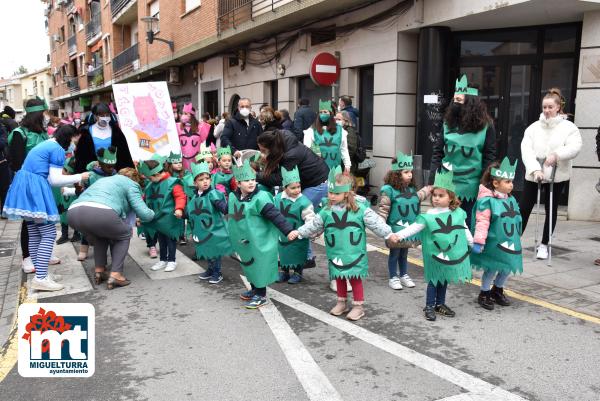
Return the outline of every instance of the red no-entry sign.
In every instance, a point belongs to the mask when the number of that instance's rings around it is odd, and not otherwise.
[[[340,72],[340,67],[337,59],[332,53],[323,52],[318,54],[312,59],[310,70],[310,76],[312,80],[316,85],[325,86],[331,86],[338,80]]]

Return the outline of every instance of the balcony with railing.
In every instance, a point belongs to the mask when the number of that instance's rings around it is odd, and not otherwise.
[[[100,65],[92,70],[87,71],[87,76],[88,88],[95,88],[100,87],[104,84],[103,67],[102,63],[100,63]]]
[[[138,43],[126,49],[114,57],[112,62],[113,68],[113,76],[118,76],[122,75],[139,68],[139,60]]]
[[[67,42],[68,44],[68,54],[69,56],[73,55],[77,53],[77,43],[76,36],[74,33],[73,35],[69,37]]]
[[[110,0],[111,9],[111,13],[112,19],[113,24],[117,24],[124,25],[133,21],[137,19],[137,0]]]
[[[273,12],[277,8],[281,6],[299,0],[218,0],[218,15],[217,28],[219,34],[229,29],[236,29],[238,25],[251,20],[270,11]]]
[[[101,14],[98,10],[98,12],[92,14],[90,21],[86,25],[86,39],[88,46],[92,45],[100,38],[101,34]]]
[[[77,76],[73,76],[75,77],[70,77],[66,79],[66,85],[69,90],[70,93],[74,93],[79,91],[80,89],[78,78]]]

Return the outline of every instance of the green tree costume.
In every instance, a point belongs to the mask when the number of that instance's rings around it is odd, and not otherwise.
[[[336,131],[333,135],[324,127],[323,134],[319,134],[316,129],[313,128],[313,142],[319,147],[320,155],[328,166],[330,170],[340,165],[341,165],[341,153],[342,131],[342,127],[336,124]]]
[[[212,186],[214,189],[218,185],[223,185],[225,188],[227,194],[231,193],[232,192],[231,185],[231,181],[233,178],[233,172],[229,172],[229,173],[218,170],[212,177]]]
[[[31,132],[26,128],[21,126],[16,128],[9,134],[8,139],[9,144],[12,142],[15,132],[19,133],[23,138],[26,143],[25,146],[25,155],[27,155],[34,147],[48,139],[49,137],[46,132],[40,133]]]
[[[241,201],[235,193],[229,197],[228,212],[228,230],[233,250],[239,255],[242,268],[245,276],[256,288],[263,288],[278,280],[278,230],[270,221],[262,216],[261,212],[265,205],[274,201],[271,194],[265,191],[258,191],[248,198]]]
[[[186,210],[189,224],[192,234],[192,238],[195,244],[196,253],[197,257],[209,260],[218,258],[224,255],[229,255],[233,252],[223,217],[218,208],[214,206],[214,202],[225,201],[225,197],[221,192],[214,189],[210,189],[205,193],[201,195],[196,194],[186,206]]]
[[[306,261],[309,243],[309,239],[298,239],[294,241],[289,241],[281,232],[279,235],[279,261],[282,268],[294,268],[303,265]],[[275,197],[275,205],[286,219],[293,227],[294,231],[305,223],[302,218],[302,211],[313,204],[306,196],[301,196],[294,201],[287,198],[282,198],[283,191]]]
[[[62,187],[52,187],[52,191],[57,207],[58,211],[60,215],[60,224],[68,224],[67,215],[67,211],[70,206],[77,198],[77,196],[64,196],[61,191]]]
[[[420,212],[420,200],[414,187],[406,187],[403,191],[396,189],[391,186],[386,184],[381,189],[381,193],[386,195],[391,200],[390,211],[386,223],[391,227],[393,232],[395,233],[400,231],[416,221],[416,219]],[[412,242],[416,242],[420,241],[420,234],[417,234],[406,239],[405,241]]]
[[[466,214],[461,208],[455,210],[438,214],[421,214],[416,218],[416,223],[425,225],[425,229],[421,233],[423,247],[424,277],[426,282],[431,282],[435,285],[454,282],[464,282],[470,280],[472,276],[471,265],[469,257],[470,252],[465,231],[465,222]]]
[[[172,194],[174,185],[181,185],[180,179],[170,177],[157,183],[150,182],[146,187],[144,192],[145,196],[145,200],[149,208],[155,212],[155,218],[150,222],[144,224],[144,231],[153,238],[157,231],[172,239],[178,239],[183,233],[183,229],[182,220],[174,216],[175,208],[175,202]]]
[[[460,133],[444,124],[444,130],[443,134],[444,144],[444,156],[442,160],[442,164],[443,170],[454,172],[454,178],[453,182],[456,188],[456,194],[460,199],[469,200],[475,199],[478,193],[479,183],[482,174],[483,150],[486,138],[487,126],[478,132],[472,133]]]

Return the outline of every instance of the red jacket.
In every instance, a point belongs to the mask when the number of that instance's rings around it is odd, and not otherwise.
[[[177,184],[173,188],[172,193],[175,203],[175,210],[179,210],[184,211],[187,201],[187,197],[183,189],[183,185]],[[171,176],[168,172],[164,172],[161,181],[165,180],[171,177]]]

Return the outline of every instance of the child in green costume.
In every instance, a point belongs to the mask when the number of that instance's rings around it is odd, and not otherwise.
[[[398,152],[397,157],[392,160],[392,166],[384,178],[385,185],[381,188],[381,194],[379,202],[378,213],[391,227],[393,232],[398,232],[414,223],[420,211],[420,203],[430,195],[431,190],[429,186],[417,191],[413,177],[413,156]],[[389,278],[389,287],[395,290],[402,290],[403,286],[412,288],[416,286],[408,274],[408,249],[421,243],[419,234],[399,243],[397,247],[390,248],[388,260]]]
[[[60,214],[61,236],[56,240],[56,244],[59,245],[69,241],[68,233],[69,229],[67,217],[67,210],[72,203],[77,197],[77,192],[75,187],[52,187],[52,191],[57,205],[57,208]],[[75,161],[74,157],[66,158],[63,168],[63,175],[71,175],[75,173]],[[72,243],[78,241],[81,237],[79,233],[75,231],[71,239]]]
[[[99,148],[96,155],[98,160],[88,164],[87,169],[90,173],[88,182],[84,187],[87,188],[100,179],[105,177],[114,175],[117,173],[115,169],[117,161],[117,149],[112,146],[105,148]]]
[[[301,192],[300,178],[298,168],[294,167],[290,172],[285,167],[281,167],[283,191],[277,194],[275,198],[275,205],[293,227],[295,229],[315,217],[314,208],[312,202],[305,196]],[[306,261],[309,243],[308,239],[290,241],[286,238],[280,235],[279,238],[279,264],[281,269],[278,282],[282,282],[286,281],[290,284],[298,284],[302,279],[302,268]],[[290,270],[294,273],[290,277]]]
[[[165,165],[165,171],[169,173],[173,177],[180,179],[182,183],[184,191],[187,197],[188,201],[193,194],[193,188],[191,191],[185,184],[184,176],[189,172],[184,171],[183,164],[183,159],[182,154],[170,152],[170,155],[167,157]],[[185,230],[187,221],[183,218],[180,223],[183,225],[182,234],[179,239],[179,245],[187,246],[186,235],[186,230]]]
[[[481,181],[478,198],[475,204],[473,221],[471,222],[474,229],[474,240],[473,253],[471,257],[471,265],[477,269],[483,269],[481,289],[478,299],[479,305],[488,310],[494,309],[494,303],[503,306],[509,306],[510,302],[503,293],[503,287],[509,275],[523,272],[522,251],[520,239],[522,227],[522,220],[518,204],[515,198],[511,195],[517,162],[512,165],[507,157],[501,163],[495,162],[486,169]]]
[[[151,159],[141,162],[139,166],[140,173],[150,180],[144,191],[145,201],[149,208],[155,212],[155,218],[150,222],[144,224],[144,230],[147,235],[154,236],[157,232],[159,247],[159,261],[150,268],[154,271],[163,269],[167,272],[174,271],[176,267],[176,251],[177,239],[182,235],[183,227],[181,222],[187,199],[179,179],[164,171],[164,158],[155,154]]]
[[[227,196],[237,188],[236,180],[233,175],[232,164],[233,163],[231,150],[229,146],[218,148],[217,153],[218,168],[213,175],[212,184],[214,188],[222,192]]]
[[[208,165],[203,162],[198,164],[191,164],[191,173],[197,189],[196,193],[186,206],[186,212],[191,230],[197,257],[208,261],[208,269],[199,275],[199,279],[208,280],[210,284],[219,284],[223,278],[221,271],[221,257],[232,253],[231,245],[223,217],[227,212],[227,202],[224,194],[211,187],[211,177]]]
[[[433,206],[427,213],[421,214],[417,217],[416,222],[399,232],[398,235],[402,240],[413,236],[420,232],[423,249],[424,275],[427,284],[426,306],[424,310],[426,319],[432,321],[436,320],[436,313],[453,318],[456,314],[445,303],[448,282],[464,282],[470,280],[472,275],[469,257],[469,248],[473,243],[473,238],[465,223],[466,213],[460,207],[460,202],[455,194],[452,173],[437,172],[435,179],[431,201]]]
[[[230,194],[228,209],[228,229],[233,250],[236,252],[245,275],[252,287],[249,291],[243,293],[240,297],[247,301],[245,307],[249,309],[256,309],[268,303],[266,296],[266,287],[277,280],[278,276],[278,230],[286,236],[293,230],[291,225],[273,204],[273,196],[269,193],[258,189],[256,181],[256,173],[250,166],[249,161],[245,160],[241,167],[234,166],[233,171],[238,184],[238,189]]]
[[[354,193],[352,189],[353,176],[343,174],[340,166],[330,171],[328,182],[328,197],[327,204],[317,213],[313,219],[290,234],[290,238],[308,238],[324,232],[330,279],[336,279],[337,303],[330,313],[338,317],[347,311],[347,295],[346,278],[350,281],[353,291],[353,307],[346,317],[351,320],[358,320],[364,316],[364,295],[362,279],[368,276],[368,263],[366,243],[366,227],[380,237],[384,238],[393,243],[397,242],[397,237],[383,219],[365,203],[356,201]]]

